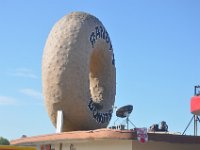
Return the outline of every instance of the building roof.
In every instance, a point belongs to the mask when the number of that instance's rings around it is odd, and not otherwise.
[[[65,142],[69,141],[69,142],[73,141],[74,142],[79,142],[83,140],[137,140],[137,133],[133,130],[123,130],[103,129],[97,129],[99,130],[81,131],[65,132],[52,134],[42,135],[17,139],[16,140],[12,140],[11,143],[13,145],[27,145],[44,144],[44,143],[48,144],[52,143],[65,141]],[[167,142],[172,143],[181,143],[196,144],[200,144],[200,137],[198,136],[190,136],[173,134],[165,133],[158,133],[154,132],[156,133],[148,133],[148,137],[149,141]]]

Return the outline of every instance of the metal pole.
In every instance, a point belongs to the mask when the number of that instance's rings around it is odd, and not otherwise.
[[[183,136],[190,125],[194,118],[194,114],[187,126],[182,134]]]
[[[196,115],[194,115],[194,136],[196,136],[197,132],[196,133],[197,128],[196,119]],[[196,92],[197,86],[195,86],[194,89],[194,96],[196,96]]]
[[[196,115],[194,115],[194,136],[198,136],[197,135],[198,130],[197,132],[198,127],[197,122],[198,124],[197,120],[198,122],[198,116]]]
[[[197,136],[198,130],[197,132],[198,126],[198,116],[196,115],[194,115],[194,136]],[[200,86],[198,85],[196,86],[194,86],[194,95],[196,96],[200,93],[197,93],[197,88],[200,88]]]
[[[119,118],[117,118],[114,122],[114,127],[116,122]]]
[[[136,126],[129,120],[129,121],[136,129]]]
[[[200,93],[197,93],[197,89],[200,88],[200,85],[196,85],[198,86],[194,86],[194,95],[196,96]]]
[[[197,118],[200,124],[200,120],[198,116]]]
[[[126,118],[127,126],[127,130],[129,130],[129,124],[128,126],[129,121],[129,117]]]

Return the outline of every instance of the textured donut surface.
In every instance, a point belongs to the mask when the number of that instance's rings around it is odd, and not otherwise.
[[[43,54],[42,65],[42,74],[43,94],[48,114],[54,126],[56,126],[57,111],[62,109],[64,117],[63,131],[86,130],[89,130],[107,127],[108,124],[112,116],[112,106],[114,105],[116,89],[116,73],[113,49],[109,35],[102,23],[95,17],[87,13],[81,12],[73,12],[62,18],[55,24],[50,33],[46,42]]]

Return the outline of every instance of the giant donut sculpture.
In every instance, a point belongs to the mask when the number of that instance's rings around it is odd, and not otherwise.
[[[81,12],[72,12],[61,19],[55,24],[50,33],[46,42],[43,54],[42,67],[42,72],[43,94],[48,114],[54,126],[56,126],[57,111],[62,109],[64,118],[63,131],[88,130],[107,127],[108,124],[112,116],[112,107],[115,101],[116,85],[116,73],[113,49],[109,35],[102,23],[95,17],[87,13]]]

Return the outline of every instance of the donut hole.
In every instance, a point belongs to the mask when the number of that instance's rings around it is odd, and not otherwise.
[[[92,99],[94,103],[96,108],[99,110],[106,108],[107,106],[106,100],[110,99],[109,98],[109,94],[110,84],[109,80],[110,78],[109,72],[111,72],[110,69],[111,68],[110,65],[112,65],[111,57],[110,56],[109,51],[101,46],[94,48],[90,58],[90,71],[89,75],[90,85],[90,89],[91,99]]]

